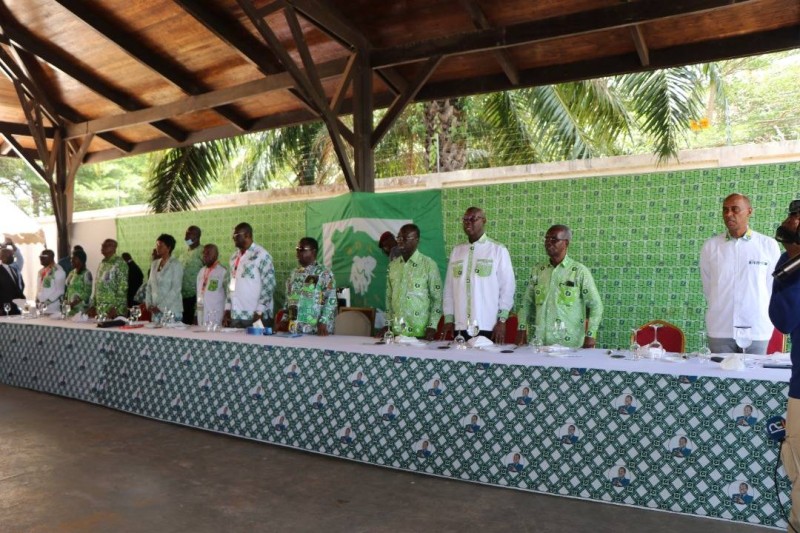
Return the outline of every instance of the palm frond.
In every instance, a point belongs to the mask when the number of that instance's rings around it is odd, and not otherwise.
[[[235,154],[239,141],[234,138],[221,140],[168,150],[154,160],[150,178],[147,186],[150,194],[148,202],[155,212],[160,213],[190,210],[197,205],[200,195],[204,193],[218,177],[220,172]]]

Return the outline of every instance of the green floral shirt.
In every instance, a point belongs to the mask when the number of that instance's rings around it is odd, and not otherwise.
[[[334,321],[337,305],[335,280],[331,270],[316,262],[306,267],[299,267],[293,271],[286,284],[286,291],[287,297],[285,317],[290,320],[295,312],[292,308],[296,306],[296,319],[300,327],[309,326],[313,333],[317,333],[317,328],[320,323],[326,326],[328,333],[332,333],[334,328]]]
[[[424,337],[427,328],[436,329],[442,313],[442,293],[443,287],[439,270],[435,261],[416,250],[413,255],[406,262],[401,255],[390,263],[387,279],[386,300],[386,318],[388,325],[396,317],[403,317],[409,330],[408,335],[418,337]]]
[[[70,304],[71,308],[69,314],[71,316],[80,313],[85,313],[88,309],[91,299],[93,279],[91,272],[85,268],[79,273],[73,269],[68,275],[66,281],[66,286],[65,301]]]
[[[196,282],[199,271],[203,268],[202,257],[202,252],[203,246],[199,246],[194,249],[188,249],[180,255],[177,258],[183,267],[183,274],[181,292],[183,298],[188,298],[196,296]]]
[[[584,337],[596,337],[603,313],[603,305],[589,268],[567,257],[554,268],[549,262],[534,267],[519,314],[519,330],[526,330],[529,324],[536,326],[536,335],[546,345],[558,344],[573,347],[583,346]],[[555,327],[562,322],[565,327],[560,331]],[[588,328],[585,327],[587,311],[588,307]]]
[[[95,292],[91,303],[99,313],[106,313],[111,307],[115,308],[118,314],[123,314],[127,307],[128,269],[127,263],[119,256],[115,255],[102,260],[98,268]]]

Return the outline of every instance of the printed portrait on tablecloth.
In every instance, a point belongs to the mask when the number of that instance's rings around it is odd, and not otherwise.
[[[253,387],[249,389],[248,393],[250,397],[254,400],[258,400],[263,399],[265,395],[265,390],[260,382]]]
[[[362,369],[358,369],[357,371],[352,374],[349,378],[350,383],[352,387],[357,388],[361,387],[368,381]]]
[[[635,396],[629,392],[625,392],[617,397],[614,401],[613,405],[616,413],[624,417],[630,416],[636,414],[640,406]]]
[[[427,396],[432,397],[437,397],[444,393],[444,391],[447,389],[438,375],[435,375],[431,380],[427,382],[424,386]]]
[[[685,434],[675,434],[665,445],[672,457],[678,459],[689,458],[695,449],[695,445],[691,441]]]
[[[730,413],[731,418],[734,420],[737,427],[746,428],[754,427],[762,416],[762,414],[750,403],[742,403],[733,408]]]
[[[355,441],[356,435],[351,426],[347,426],[340,429],[337,433],[338,440],[340,444],[349,445]]]
[[[320,410],[324,408],[327,402],[322,392],[317,392],[308,400],[311,404],[312,408]]]
[[[386,422],[392,422],[396,420],[399,415],[399,411],[394,403],[387,403],[380,408],[379,412],[381,419]]]
[[[728,485],[727,490],[728,497],[732,503],[738,507],[742,507],[751,504],[756,499],[758,495],[749,482],[750,481],[740,479]]]
[[[511,397],[516,405],[525,407],[531,405],[534,399],[531,393],[531,389],[528,383],[524,383],[512,392]]]
[[[635,479],[625,464],[617,464],[607,471],[607,476],[610,481],[612,487],[619,489],[624,489],[630,486],[634,479]]]
[[[292,379],[296,379],[299,375],[299,370],[298,365],[296,361],[292,361],[284,370],[284,374],[287,378]]]
[[[507,473],[514,474],[518,474],[523,472],[528,463],[526,459],[522,457],[520,452],[515,451],[511,453],[504,457],[503,462]]]
[[[415,443],[413,447],[416,457],[424,459],[432,456],[435,452],[435,448],[429,439],[421,439]]]
[[[464,429],[467,434],[476,434],[480,432],[483,426],[483,422],[477,413],[472,412],[466,416],[461,419],[461,425]]]
[[[281,432],[287,430],[287,420],[284,414],[280,414],[274,418],[271,422],[272,428],[276,431]]]
[[[558,442],[563,445],[573,445],[579,442],[583,435],[583,434],[576,424],[572,423],[566,423],[559,428],[557,432]]]

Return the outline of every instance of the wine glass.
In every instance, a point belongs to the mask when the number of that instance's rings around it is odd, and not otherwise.
[[[466,340],[462,334],[461,330],[458,330],[458,335],[454,338],[455,348],[460,350],[464,350],[467,348],[466,341]]]
[[[698,332],[699,337],[699,346],[697,354],[701,364],[705,364],[710,359],[711,355],[711,351],[707,344],[706,332],[702,330]]]
[[[7,303],[4,303],[3,308],[5,312],[5,315],[8,316],[10,315],[11,305],[9,302],[5,302]]]
[[[400,335],[402,336],[407,334],[407,324],[404,317],[400,316],[395,318],[395,329],[394,331],[396,335]]]
[[[653,359],[659,359],[664,352],[663,346],[658,340],[657,333],[659,328],[664,325],[660,323],[654,323],[649,326],[654,330],[654,340],[648,345],[650,350],[651,355]]]
[[[395,337],[391,327],[389,327],[386,331],[383,336],[383,342],[388,345],[393,344],[395,339]]]
[[[738,347],[742,350],[745,366],[750,366],[751,361],[748,360],[747,349],[752,343],[752,334],[750,326],[734,326],[734,339]]]
[[[474,337],[478,335],[480,331],[477,319],[473,319],[468,322],[467,329],[467,333],[470,337]]]
[[[638,328],[634,328],[631,330],[632,334],[631,339],[631,343],[629,347],[630,352],[632,353],[632,358],[637,361],[640,357],[639,350],[641,349],[641,345],[638,342],[638,332],[639,332]]]
[[[554,345],[562,345],[565,339],[566,335],[566,325],[561,319],[556,319],[556,320],[553,326],[552,340]]]
[[[530,326],[529,331],[529,343],[535,353],[540,353],[542,346],[542,341],[538,334],[538,330],[537,326]]]

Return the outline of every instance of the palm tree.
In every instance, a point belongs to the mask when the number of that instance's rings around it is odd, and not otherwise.
[[[383,176],[475,168],[583,158],[622,153],[636,142],[643,143],[663,161],[676,157],[691,120],[700,118],[703,107],[702,97],[708,79],[719,104],[724,104],[724,87],[716,65],[682,67],[608,78],[529,88],[474,97],[439,100],[409,107],[376,149],[376,176]],[[342,178],[325,129],[321,123],[313,123],[166,151],[156,162],[150,184],[150,204],[156,212],[190,209],[215,180],[233,172],[240,176],[239,190],[266,188],[280,182],[297,185],[308,185]],[[422,166],[414,162],[415,154],[421,154]]]

